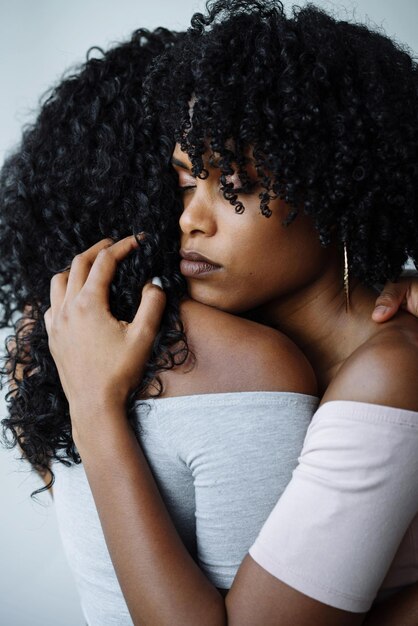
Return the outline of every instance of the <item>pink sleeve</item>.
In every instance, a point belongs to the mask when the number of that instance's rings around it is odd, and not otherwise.
[[[264,525],[250,551],[252,558],[274,576],[302,593],[331,606],[353,612],[364,612],[369,609],[384,579],[401,541],[418,510],[418,413],[404,410],[356,402],[336,401],[323,404],[315,414],[308,429],[298,465],[289,484]]]

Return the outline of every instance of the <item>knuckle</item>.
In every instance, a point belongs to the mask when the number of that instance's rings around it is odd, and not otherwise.
[[[154,324],[153,324],[148,320],[144,320],[141,325],[140,330],[139,328],[139,333],[142,339],[147,342],[152,342],[154,339],[156,335],[157,330]]]
[[[70,316],[70,312],[68,304],[64,302],[58,315],[55,315],[52,321],[52,328],[55,328],[54,329],[59,327],[61,323],[66,323],[68,320]]]
[[[393,303],[393,300],[397,299],[397,295],[394,291],[390,290],[386,290],[377,298],[376,303],[379,305],[389,305]]]
[[[154,302],[156,304],[161,304],[165,302],[166,297],[164,291],[158,287],[151,285],[147,285],[147,289],[144,289],[144,294],[147,300]]]
[[[97,259],[101,261],[107,261],[113,257],[114,255],[112,251],[111,252],[111,247],[105,247],[100,250],[97,256]]]
[[[74,264],[79,265],[83,264],[87,260],[85,252],[81,252],[74,257],[72,262],[71,265],[73,266]]]
[[[163,293],[162,295],[162,291],[155,287],[151,287],[153,288],[148,289],[146,293],[144,294],[147,301],[151,303],[158,304],[162,299]]]
[[[91,310],[93,304],[90,293],[86,290],[78,295],[74,302],[74,306],[77,311],[83,314],[90,310]]]

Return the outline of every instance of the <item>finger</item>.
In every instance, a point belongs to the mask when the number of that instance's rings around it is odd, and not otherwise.
[[[395,315],[405,300],[409,287],[409,281],[400,281],[396,283],[387,282],[382,292],[376,301],[374,310],[372,314],[372,319],[376,322],[385,322]]]
[[[71,264],[70,269],[66,295],[66,300],[69,301],[73,299],[80,291],[86,282],[92,266],[100,251],[105,248],[111,246],[115,242],[110,238],[106,238],[101,240],[83,252],[75,256]]]
[[[68,279],[69,275],[69,271],[64,271],[53,275],[50,284],[50,299],[51,307],[54,311],[60,309],[65,297],[67,286]]]
[[[90,296],[92,295],[100,301],[105,302],[108,306],[108,297],[109,287],[115,274],[117,266],[128,254],[138,247],[138,236],[133,235],[122,239],[110,246],[100,250],[93,264],[83,289]]]
[[[156,336],[159,331],[166,303],[166,296],[162,288],[159,287],[157,282],[149,282],[143,288],[141,300],[138,310],[132,322],[128,328],[128,333],[134,340],[139,342],[140,347],[146,355],[150,354]]]
[[[51,325],[52,319],[52,312],[51,307],[47,309],[44,314],[44,321],[46,330],[48,337],[50,334]]]

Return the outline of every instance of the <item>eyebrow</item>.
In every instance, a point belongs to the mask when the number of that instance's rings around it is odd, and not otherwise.
[[[176,166],[189,171],[192,169],[186,163],[180,160],[175,157],[172,157],[171,162],[173,166]],[[220,161],[219,157],[212,157],[211,162],[211,166],[214,167],[219,167],[219,161]]]
[[[176,166],[181,168],[190,171],[190,167],[187,166],[187,164],[181,161],[174,157],[172,157],[171,162],[173,166]]]

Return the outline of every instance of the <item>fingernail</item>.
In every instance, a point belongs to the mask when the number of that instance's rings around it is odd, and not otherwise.
[[[154,285],[158,287],[162,290],[163,290],[163,286],[162,283],[161,278],[157,277],[153,277],[151,283]]]
[[[383,305],[379,305],[375,307],[374,312],[380,315],[384,315],[385,314],[390,310],[389,307]]]

